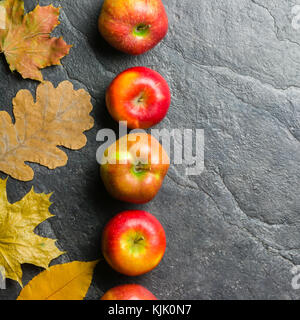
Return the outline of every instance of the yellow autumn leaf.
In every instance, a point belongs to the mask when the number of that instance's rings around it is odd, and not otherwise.
[[[98,263],[99,260],[91,262],[82,262],[76,261],[58,265],[51,266],[49,269],[42,272],[30,281],[22,290],[17,300],[81,300],[85,297],[91,283],[92,278],[95,265]]]
[[[33,189],[21,200],[11,205],[7,200],[6,185],[6,180],[0,179],[0,264],[4,269],[5,273],[5,277],[15,280],[22,286],[22,273],[21,264],[28,263],[45,268],[47,268],[52,260],[63,254],[55,245],[56,240],[41,237],[34,233],[34,229],[42,222],[53,216],[48,210],[51,203],[49,199],[51,195],[41,194],[35,193]]]
[[[82,89],[75,91],[71,82],[65,80],[55,89],[50,82],[46,82],[38,86],[36,94],[36,102],[28,90],[20,90],[13,100],[13,109],[15,120],[13,125],[10,115],[4,111],[0,111],[0,170],[16,179],[24,181],[29,181],[33,179],[34,173],[32,169],[24,162],[35,162],[52,169],[66,164],[68,159],[66,154],[56,146],[63,146],[70,149],[77,150],[85,146],[87,139],[83,132],[92,128],[94,123],[93,118],[89,115],[92,109],[91,98],[87,91]]]

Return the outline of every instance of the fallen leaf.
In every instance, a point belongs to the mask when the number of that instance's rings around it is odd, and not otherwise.
[[[90,285],[95,265],[98,263],[99,260],[91,262],[81,262],[77,261],[64,264],[51,266],[49,269],[42,272],[30,281],[22,290],[17,300],[81,300],[85,297]]]
[[[24,14],[24,0],[4,0],[0,2],[0,52],[3,52],[12,72],[16,70],[25,78],[29,78],[34,80],[43,81],[43,77],[40,69],[53,65],[60,65],[60,61],[64,56],[68,54],[71,47],[61,38],[50,37],[52,30],[61,23],[58,21],[60,9],[56,8],[51,5],[42,7],[38,5],[31,13]]]
[[[63,81],[56,89],[49,81],[38,85],[35,102],[30,92],[26,90],[20,90],[13,100],[13,110],[15,118],[15,124],[12,123],[10,115],[4,111],[0,111],[0,170],[14,178],[24,181],[29,181],[33,179],[34,175],[32,168],[25,164],[25,161],[38,163],[51,169],[54,169],[67,163],[68,158],[66,154],[56,146],[63,146],[73,150],[77,150],[85,146],[87,140],[83,132],[93,127],[93,119],[89,114],[92,109],[91,99],[89,94],[83,89],[75,91],[72,84],[68,81]]]
[[[21,200],[11,205],[7,200],[6,187],[6,180],[0,179],[0,265],[5,269],[5,277],[15,280],[22,286],[22,273],[21,264],[28,263],[45,268],[47,268],[50,262],[54,259],[63,254],[55,245],[56,240],[51,239],[38,236],[34,233],[34,229],[42,222],[53,216],[48,210],[51,203],[49,199],[51,195],[41,194],[35,193],[33,189]]]

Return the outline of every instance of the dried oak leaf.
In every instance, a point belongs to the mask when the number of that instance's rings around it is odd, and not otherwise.
[[[51,203],[49,200],[51,195],[41,194],[35,193],[33,189],[21,200],[11,205],[7,200],[6,187],[6,180],[0,179],[0,264],[4,269],[5,273],[5,277],[15,280],[22,286],[22,273],[21,264],[28,263],[47,268],[52,259],[54,259],[63,254],[55,245],[56,240],[41,237],[34,233],[34,229],[42,222],[53,216],[48,210]]]
[[[60,61],[64,56],[68,54],[71,47],[61,38],[50,37],[50,34],[55,27],[59,25],[59,15],[60,9],[52,6],[53,5],[43,7],[37,6],[31,13],[24,14],[24,0],[4,0],[0,2],[0,52],[3,52],[12,72],[16,70],[25,78],[29,78],[35,80],[44,81],[40,69],[53,65],[60,65]]]
[[[13,110],[15,118],[15,122],[13,125],[10,115],[4,111],[0,111],[0,170],[16,179],[24,181],[29,181],[33,179],[34,175],[33,169],[26,164],[25,161],[38,163],[51,169],[54,169],[67,163],[68,158],[66,154],[56,146],[63,146],[73,150],[77,150],[85,146],[87,140],[83,132],[93,127],[94,120],[89,114],[92,109],[91,98],[87,91],[82,89],[75,91],[72,84],[68,81],[64,81],[56,88],[49,82],[41,83],[37,89],[35,102],[30,92],[26,90],[20,90],[13,100]]]
[[[42,272],[30,281],[22,290],[17,300],[81,300],[85,297],[90,285],[92,278],[94,268],[98,261],[88,262],[82,262],[76,261],[64,264],[51,266],[49,269]]]

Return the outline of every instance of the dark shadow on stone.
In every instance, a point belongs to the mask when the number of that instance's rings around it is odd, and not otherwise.
[[[95,208],[97,214],[101,214],[101,220],[105,223],[118,213],[122,211],[127,210],[135,209],[136,205],[124,202],[119,201],[113,198],[107,191],[100,176],[100,165],[96,164],[97,168],[93,168],[93,173],[94,179],[90,180],[86,191],[86,195],[88,195],[89,201],[91,206]]]
[[[101,100],[96,101],[93,105],[93,109],[92,113],[91,113],[94,118],[95,122],[95,126],[98,130],[106,128],[108,129],[112,129],[116,134],[118,136],[119,125],[110,115],[107,109],[105,99],[105,94]]]
[[[93,282],[102,290],[102,294],[101,296],[107,291],[112,288],[123,284],[128,284],[135,283],[139,282],[137,277],[129,277],[125,275],[123,275],[113,270],[103,258],[98,264],[95,269]]]

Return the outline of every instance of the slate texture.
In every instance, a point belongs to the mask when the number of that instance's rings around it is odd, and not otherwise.
[[[139,57],[131,57],[114,50],[102,40],[97,30],[97,19],[103,0],[65,0],[61,1],[39,0],[40,5],[54,4],[62,6],[61,23],[54,34],[63,36],[67,42],[74,45],[69,56],[63,59],[63,66],[47,68],[43,73],[45,78],[56,84],[68,78],[77,88],[86,88],[93,97],[95,127],[87,133],[88,145],[80,151],[66,151],[69,157],[68,165],[53,171],[32,163],[36,178],[31,182],[26,183],[8,179],[8,195],[11,202],[17,201],[27,193],[33,184],[38,192],[53,192],[51,212],[57,216],[39,226],[37,232],[42,235],[57,238],[59,247],[68,253],[54,261],[54,264],[77,260],[91,260],[101,257],[100,240],[103,227],[110,218],[121,210],[135,208],[148,210],[161,221],[166,230],[168,242],[166,254],[160,266],[149,274],[136,278],[129,278],[113,272],[104,261],[99,263],[87,299],[98,299],[107,289],[119,284],[136,282],[145,286],[161,299],[299,299],[300,292],[292,288],[292,268],[300,264],[300,144],[300,29],[293,28],[292,22],[296,14],[291,11],[300,1],[292,0],[164,0],[170,22],[170,30],[164,41],[152,51]],[[126,68],[141,65],[150,67],[160,72],[169,82],[172,92],[172,105],[166,118],[158,128],[205,129],[205,171],[199,176],[185,176],[185,166],[172,166],[158,196],[147,205],[132,205],[115,201],[106,193],[99,177],[99,167],[94,157],[100,144],[95,139],[97,131],[102,128],[117,128],[106,111],[104,99],[105,90],[114,76]],[[12,111],[11,101],[19,89],[27,88],[34,94],[37,83],[11,73],[2,54],[0,61],[0,104],[2,110]],[[6,290],[0,290],[0,299],[15,299],[20,291],[18,283],[8,280]],[[23,265],[25,284],[42,269],[30,265]],[[32,10],[37,2],[33,0],[25,0],[26,10]]]

